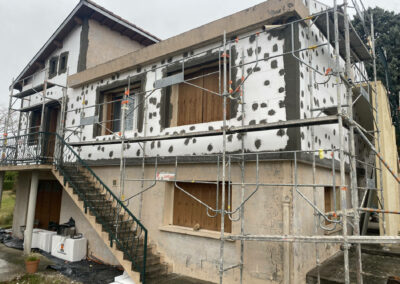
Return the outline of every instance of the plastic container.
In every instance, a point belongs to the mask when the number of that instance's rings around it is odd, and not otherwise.
[[[51,251],[51,255],[64,260],[72,262],[79,261],[86,258],[87,248],[87,239],[85,238],[74,239],[62,236],[57,235],[53,235],[52,238]]]

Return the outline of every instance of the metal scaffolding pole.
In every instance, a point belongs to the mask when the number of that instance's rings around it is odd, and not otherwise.
[[[312,184],[314,184],[313,189],[313,202],[316,207],[317,205],[317,189],[315,185],[316,183],[316,162],[315,151],[315,130],[314,126],[310,126],[311,136],[311,150],[313,151],[312,156]],[[309,72],[308,73],[309,76],[308,89],[310,93],[310,101],[309,99],[310,107],[310,117],[313,118],[314,116],[314,86],[313,77],[314,71],[310,68],[308,68]],[[320,284],[320,266],[319,251],[319,247],[317,243],[315,245],[315,255],[317,271],[317,284]],[[319,216],[318,211],[314,209],[314,234],[318,235],[319,220]],[[313,38],[311,32],[311,20],[307,28],[308,32],[308,39]],[[311,50],[308,54],[308,64],[311,65],[313,57]],[[307,46],[310,46],[309,41]]]
[[[225,183],[226,179],[226,123],[227,101],[227,95],[229,95],[227,91],[227,56],[226,37],[226,33],[224,30],[223,41],[223,47],[224,51],[223,56],[223,113],[223,128],[222,141],[223,145],[222,154],[222,182],[221,205],[221,228],[220,232],[221,236],[220,245],[220,253],[219,276],[219,283],[221,284],[223,283],[224,267],[224,245],[225,239],[224,241],[225,219],[225,193],[226,187]]]
[[[353,211],[353,233],[356,237],[360,235],[360,228],[359,224],[360,222],[359,213],[357,209],[359,206],[359,200],[357,184],[357,180],[355,152],[354,132],[353,119],[353,96],[352,87],[345,84],[346,90],[348,109],[348,116],[350,124],[349,129],[349,139],[350,155],[349,157],[350,161],[351,196]],[[351,55],[350,46],[349,23],[349,18],[347,9],[348,7],[348,1],[344,0],[344,6],[343,4],[344,14],[344,23],[345,45],[345,51],[346,56],[345,61],[345,77],[348,81],[352,80],[351,75]],[[357,260],[356,264],[357,284],[363,284],[362,271],[361,245],[357,243],[356,248],[356,256]],[[342,217],[345,219],[347,217]]]
[[[245,146],[244,137],[242,137],[241,142],[241,151],[242,155],[241,166],[241,203],[243,203],[245,198],[245,184],[244,186],[245,178],[245,160],[244,156],[245,150]],[[240,284],[244,283],[243,282],[244,260],[244,240],[240,240]],[[244,92],[244,85],[240,88],[241,110],[242,117],[241,124],[243,128],[245,121],[245,107],[244,109],[245,104],[244,97],[245,99]],[[245,228],[244,230],[245,222],[244,218],[245,210],[244,205],[240,210],[241,233],[241,235],[245,235]],[[244,63],[245,56],[242,48],[241,59],[242,63]],[[241,69],[242,77],[246,76],[245,75],[244,64]]]
[[[344,266],[344,278],[345,284],[350,284],[349,267],[349,253],[347,225],[347,199],[346,192],[347,194],[345,171],[345,159],[343,147],[344,147],[343,121],[342,114],[342,95],[340,77],[340,64],[339,41],[338,12],[337,0],[334,0],[334,25],[335,47],[335,55],[336,63],[335,70],[336,74],[337,98],[337,103],[339,142],[340,175],[340,189],[341,209],[344,215],[343,218],[342,228],[343,238]]]

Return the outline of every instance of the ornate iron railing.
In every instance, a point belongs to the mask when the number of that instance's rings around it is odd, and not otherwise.
[[[66,143],[64,139],[55,133],[37,132],[29,134],[6,138],[0,140],[0,147],[2,147],[1,165],[22,165],[43,164],[54,165],[64,178],[64,183],[69,185],[84,203],[84,211],[88,211],[96,217],[96,221],[102,225],[103,229],[109,234],[110,246],[115,243],[117,248],[123,252],[125,258],[131,261],[133,269],[141,273],[142,283],[145,283],[147,248],[147,230],[143,225],[131,212],[119,198],[115,194],[80,157],[71,146]]]

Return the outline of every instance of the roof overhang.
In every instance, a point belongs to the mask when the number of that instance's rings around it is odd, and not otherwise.
[[[72,30],[77,25],[82,24],[82,20],[86,17],[97,21],[104,25],[108,26],[112,29],[146,46],[153,44],[160,41],[160,39],[138,27],[100,6],[88,0],[81,0],[78,4],[43,46],[36,54],[14,81],[14,88],[20,90],[22,89],[21,80],[33,74],[45,66],[45,61],[55,50],[61,46],[64,39]]]
[[[270,0],[260,4],[212,22],[181,34],[159,42],[153,45],[138,50],[125,55],[68,77],[68,87],[77,87],[110,75],[119,72],[125,71],[144,64],[149,64],[167,56],[173,56],[191,48],[195,48],[203,46],[221,39],[224,32],[230,37],[239,33],[248,31],[268,25],[281,24],[293,19],[304,18],[308,16],[308,10],[301,0]]]

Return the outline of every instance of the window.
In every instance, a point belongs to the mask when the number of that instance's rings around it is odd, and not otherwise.
[[[58,74],[61,74],[66,72],[67,68],[68,56],[68,52],[63,52],[65,53],[61,53],[59,59],[59,65]]]
[[[32,110],[30,117],[29,134],[31,134],[30,137],[29,135],[28,144],[31,145],[37,144],[38,137],[38,133],[40,129],[41,119],[41,109],[37,109],[33,111]]]
[[[221,219],[219,214],[213,218],[207,215],[206,207],[205,207],[181,190],[175,187],[174,189],[173,204],[173,225],[174,225],[192,228],[197,227],[200,229],[219,231],[221,227]],[[217,190],[217,186],[213,184],[185,183],[178,183],[178,186],[210,206],[214,209],[216,206]],[[231,232],[231,221],[226,215],[225,220],[225,232]],[[221,205],[222,187],[220,183],[219,190],[219,208]],[[228,187],[226,187],[226,209],[232,206],[228,206]],[[212,214],[214,213],[210,212],[208,213]]]
[[[58,57],[52,57],[49,61],[49,79],[52,78],[57,75],[57,69],[58,61]]]
[[[341,206],[340,191],[339,187],[337,187],[336,186],[335,191],[333,187],[325,187],[324,190],[325,210],[325,212],[329,212],[341,210]],[[336,199],[336,208],[335,205],[335,197]]]
[[[171,95],[170,100],[172,105],[178,105],[172,110],[176,109],[175,113],[172,114],[171,126],[177,126],[210,122],[215,121],[219,121],[223,119],[223,98],[215,94],[209,92],[208,90],[219,93],[219,68],[214,63],[203,67],[190,68],[185,71],[185,80],[190,84],[183,83],[169,87]],[[230,119],[230,101],[228,98],[227,103],[227,119]]]
[[[100,135],[109,135],[121,131],[122,113],[122,108],[126,103],[127,107],[125,113],[125,131],[133,130],[134,121],[135,99],[135,95],[141,91],[138,85],[133,88],[131,88],[129,96],[125,103],[123,100],[125,89],[126,88],[122,87],[105,92],[102,95],[100,116],[101,130]]]

